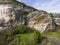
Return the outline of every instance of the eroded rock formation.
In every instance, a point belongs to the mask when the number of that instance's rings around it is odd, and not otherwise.
[[[52,15],[44,11],[35,11],[28,14],[30,15],[26,16],[28,17],[28,26],[29,26],[36,29],[42,33],[43,32],[52,31],[54,28],[55,30],[56,24],[52,16],[49,15]]]
[[[55,24],[51,22],[55,22],[53,20],[55,19],[51,20],[53,19],[49,16],[50,14],[45,11],[41,10],[38,10],[32,7],[28,6],[23,3],[19,2],[16,0],[0,0],[0,29],[7,29],[7,28],[11,29],[13,27],[18,26],[23,24],[24,26],[24,24],[34,28],[41,32],[43,32],[47,30],[49,30],[56,25]],[[52,25],[53,24],[55,25]]]
[[[37,9],[35,9],[33,8],[25,5],[24,3],[19,2],[16,0],[0,0],[0,26],[3,27],[8,27],[6,26],[10,27],[8,26],[14,26],[24,24],[24,16],[28,14],[28,13],[33,11]]]

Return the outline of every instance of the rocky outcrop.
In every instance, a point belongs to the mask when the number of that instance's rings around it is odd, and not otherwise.
[[[55,29],[56,25],[53,18],[50,16],[50,14],[44,11],[36,11],[29,13],[30,14],[26,17],[28,17],[28,26],[32,27],[33,28],[34,28],[42,33],[42,32],[53,31],[51,30]]]
[[[24,3],[19,2],[17,0],[2,0],[0,1],[0,27],[5,27],[1,29],[4,29],[6,27],[6,28],[10,28],[11,29],[12,27],[18,26],[23,24],[23,25],[28,23],[28,26],[33,27],[39,31],[41,32],[44,32],[45,30],[50,30],[50,27],[52,27],[53,28],[55,26],[55,23],[53,23],[53,26],[52,26],[52,20],[51,17],[49,16],[50,14],[45,11],[42,10],[38,10],[34,8],[26,5]],[[53,22],[54,22],[54,21]]]
[[[58,13],[53,13],[53,16],[55,17],[53,17],[57,25],[60,25],[60,14]]]
[[[29,6],[27,6],[23,3],[19,2],[16,0],[0,0],[0,22],[0,27],[1,27],[5,26],[3,27],[14,26],[24,24],[24,16],[28,14],[28,13],[36,10],[36,9],[33,8]],[[3,25],[1,25],[1,24],[5,24]]]
[[[28,26],[33,27],[39,31],[42,32],[44,32],[48,24],[49,26],[50,22],[50,19],[48,17],[48,13],[44,11],[35,11],[30,13],[29,12],[28,19]]]

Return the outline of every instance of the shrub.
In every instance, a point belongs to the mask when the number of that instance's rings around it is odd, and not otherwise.
[[[20,27],[16,27],[13,31],[13,35],[20,34],[26,33],[31,32],[29,33],[33,32],[33,29],[29,28],[31,27],[23,26],[18,26]]]
[[[36,31],[34,31],[33,35],[32,33],[29,39],[29,43],[31,44],[28,45],[38,45],[36,44],[40,43],[42,36],[41,38],[40,32]]]
[[[2,42],[0,43],[1,45],[7,45],[10,40],[12,40],[12,37],[11,37],[11,32],[9,33],[10,30],[4,30],[4,31],[0,31],[0,38],[1,38],[0,42]],[[9,40],[7,40],[9,38]],[[1,43],[2,43],[2,44]]]
[[[20,26],[18,27],[17,27],[13,30],[2,31],[0,34],[1,34],[3,38],[2,37],[3,41],[1,45],[37,45],[41,38],[40,32],[39,32],[34,29],[29,28],[31,27],[24,26]]]

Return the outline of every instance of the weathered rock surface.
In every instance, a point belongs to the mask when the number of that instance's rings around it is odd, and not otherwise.
[[[57,25],[55,24],[57,24],[54,19],[54,16],[53,15],[48,13],[45,11],[39,10],[41,11],[36,11],[29,13],[27,17],[29,18],[27,18],[28,20],[28,26],[29,26],[36,29],[42,33],[43,32],[51,31],[55,29]]]
[[[4,29],[13,27],[24,24],[25,23],[28,23],[28,26],[32,27],[36,29],[41,32],[44,32],[46,30],[50,30],[51,25],[53,29],[54,25],[55,27],[54,23],[51,22],[53,22],[50,16],[49,17],[49,13],[45,12],[47,11],[38,10],[32,7],[28,6],[23,3],[19,2],[16,0],[1,0],[0,3],[0,26],[4,31]],[[26,22],[25,18],[27,14],[27,22]],[[53,23],[53,27],[52,25]],[[56,20],[56,22],[57,22],[57,21]]]
[[[57,25],[60,25],[60,14],[58,13],[53,13],[54,19]]]
[[[18,0],[0,0],[0,27],[4,27],[3,26],[5,27],[10,26],[14,26],[24,24],[24,15],[27,15],[27,13],[37,10],[33,8],[25,5],[25,4],[22,3],[17,1]]]
[[[60,45],[60,40],[55,38],[51,36],[52,37],[47,37],[47,38],[42,40],[41,45]]]
[[[48,28],[49,30],[51,21],[50,19],[48,15],[49,15],[47,12],[43,11],[36,11],[29,13],[30,14],[26,17],[28,17],[28,26],[33,27],[38,30],[38,31],[43,32],[48,29],[45,28]]]

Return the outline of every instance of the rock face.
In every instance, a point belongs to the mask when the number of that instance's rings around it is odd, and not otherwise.
[[[45,11],[34,9],[33,7],[27,6],[23,3],[19,2],[16,0],[0,0],[0,29],[4,29],[8,28],[12,29],[10,28],[17,26],[24,24],[23,25],[27,23],[28,23],[28,26],[33,27],[38,30],[38,31],[43,32],[46,30],[51,30],[49,29],[53,26],[54,28],[55,25],[56,24],[52,23],[52,20],[48,13]],[[51,23],[54,24],[54,25],[51,25]],[[26,19],[26,17],[27,17],[27,18]]]
[[[57,25],[60,25],[60,14],[58,13],[53,13],[54,19]]]
[[[0,27],[4,27],[12,25],[10,26],[12,26],[24,24],[24,18],[23,18],[26,12],[27,13],[31,12],[35,10],[37,10],[33,8],[25,5],[26,4],[21,3],[16,0],[0,0]]]
[[[9,16],[12,15],[14,16],[15,14],[13,8],[13,6],[9,4],[4,5],[6,4],[1,4],[0,7],[0,20],[4,19],[6,23],[8,20],[9,22]]]
[[[23,7],[24,5],[21,5],[20,3],[17,2],[13,2],[14,0],[2,0],[0,1],[1,4],[0,4],[0,20],[5,19],[5,22],[7,22],[9,20],[9,17],[10,15],[15,16],[18,13],[22,12],[22,11],[25,11],[25,12],[30,12],[30,11],[33,11],[34,10],[27,7]],[[2,1],[3,3],[1,3]],[[5,3],[4,3],[5,2]],[[3,3],[4,3],[4,4]],[[6,3],[6,4],[5,3]],[[12,3],[12,4],[11,4]],[[18,4],[17,4],[18,3]]]
[[[26,17],[28,17],[28,26],[29,26],[36,29],[42,33],[42,32],[53,31],[51,30],[55,29],[56,25],[54,20],[52,16],[49,15],[52,15],[44,11],[36,11],[29,13],[30,14]]]
[[[35,11],[30,13],[29,12],[28,19],[28,26],[33,27],[38,30],[38,31],[43,32],[45,31],[48,25],[49,25],[50,28],[50,21],[51,21],[49,17],[48,19],[48,13],[44,11]]]

